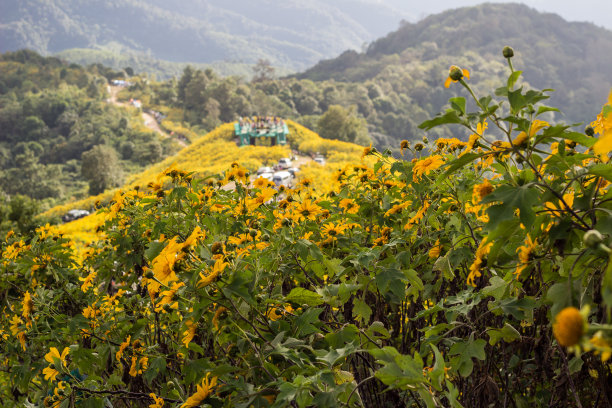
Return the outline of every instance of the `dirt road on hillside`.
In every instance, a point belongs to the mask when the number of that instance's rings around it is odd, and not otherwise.
[[[141,116],[144,122],[145,126],[165,138],[169,138],[171,137],[181,146],[186,148],[187,144],[184,140],[172,136],[165,132],[159,125],[156,119],[150,114],[145,112],[141,112]],[[122,88],[118,86],[108,86],[107,89],[109,96],[106,102],[122,107],[126,107],[130,105],[125,102],[121,102],[117,100],[117,96]]]

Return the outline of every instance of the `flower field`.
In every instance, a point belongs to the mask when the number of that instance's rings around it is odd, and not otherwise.
[[[612,97],[584,132],[551,120],[546,91],[524,89],[505,49],[509,75],[494,96],[480,96],[469,86],[469,71],[451,66],[446,86],[461,87],[466,97],[451,98],[448,109],[420,126],[423,130],[450,125],[463,127],[467,141],[444,139],[400,144],[403,161],[375,149],[326,140],[291,122],[292,145],[305,153],[326,153],[327,166],[307,166],[295,188],[276,190],[264,178],[248,184],[247,172],[289,155],[288,147],[236,147],[231,140],[232,125],[223,125],[172,158],[135,177],[122,189],[75,204],[72,208],[102,203],[98,214],[65,225],[40,227],[32,238],[10,233],[2,240],[0,395],[8,405],[71,407],[364,407],[609,406],[612,401],[611,341],[612,273],[612,168],[608,162],[612,144]],[[236,189],[222,189],[224,182],[235,182]],[[47,215],[64,213],[67,207],[54,209]]]

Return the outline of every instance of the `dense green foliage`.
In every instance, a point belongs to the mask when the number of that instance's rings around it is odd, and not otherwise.
[[[472,80],[477,88],[490,89],[503,68],[498,61],[499,49],[510,43],[517,51],[516,60],[524,67],[526,80],[535,87],[556,89],[550,100],[565,113],[562,119],[572,122],[585,121],[605,100],[610,82],[610,68],[612,64],[612,32],[587,23],[568,23],[557,15],[539,13],[523,5],[513,4],[485,4],[480,6],[453,10],[428,17],[415,24],[406,23],[398,30],[372,43],[364,53],[349,51],[334,59],[321,62],[297,77],[320,81],[333,79],[358,85],[370,81],[383,91],[373,114],[362,112],[370,124],[376,125],[379,130],[396,138],[400,136],[409,139],[414,135],[414,126],[423,120],[422,115],[413,115],[414,105],[418,105],[429,114],[439,111],[446,100],[444,92],[438,85],[444,80],[443,71],[454,62],[476,72]]]
[[[445,107],[448,91],[441,87],[450,63],[456,63],[475,72],[470,81],[474,89],[493,89],[501,86],[499,79],[505,67],[495,56],[508,40],[516,44],[516,61],[526,67],[525,82],[541,88],[554,87],[552,101],[564,114],[549,112],[547,120],[585,121],[605,99],[609,73],[608,67],[612,66],[612,33],[589,24],[568,23],[556,16],[537,13],[523,5],[489,5],[455,10],[427,18],[417,24],[406,24],[397,31],[375,42],[362,55],[349,50],[337,58],[323,62],[297,76],[253,83],[247,83],[237,78],[219,78],[209,70],[185,69],[178,82],[171,81],[161,84],[144,84],[133,95],[139,98],[146,94],[151,105],[164,105],[185,109],[179,118],[210,130],[220,122],[234,120],[239,116],[258,115],[279,115],[292,118],[317,131],[320,117],[333,105],[339,105],[367,121],[370,135],[379,148],[398,146],[400,140],[420,140],[418,124]],[[431,130],[431,137],[464,137],[458,127]],[[538,41],[531,40],[542,31],[549,33]]]
[[[329,180],[332,192],[323,195],[305,178],[294,189],[275,190],[262,178],[250,183],[247,169],[238,163],[229,164],[223,180],[200,179],[172,165],[145,187],[117,192],[109,206],[100,211],[100,237],[77,259],[68,240],[48,225],[26,235],[9,233],[1,240],[0,321],[0,397],[8,406],[23,403],[67,408],[72,406],[209,407],[481,407],[500,406],[525,407],[611,406],[612,318],[612,172],[609,163],[612,146],[612,94],[591,128],[584,133],[543,121],[549,92],[529,89],[509,64],[507,79],[495,96],[475,93],[458,67],[452,69],[448,78],[463,96],[450,98],[448,110],[420,124],[423,129],[456,124],[470,137],[467,143],[451,138],[413,146],[402,142],[402,153],[413,160],[400,161],[365,147],[362,159],[337,170]],[[503,141],[491,137],[493,129],[504,135]]]
[[[123,75],[97,64],[86,69],[74,64],[68,65],[55,58],[44,58],[30,51],[20,51],[0,56],[0,141],[0,193],[10,195],[22,194],[39,200],[49,199],[51,203],[87,194],[87,180],[81,177],[81,155],[99,144],[120,152],[123,161],[121,165],[128,173],[159,160],[174,149],[167,141],[161,141],[159,136],[140,126],[139,114],[120,109],[106,102],[108,79]],[[151,155],[151,151],[162,152],[155,157]]]

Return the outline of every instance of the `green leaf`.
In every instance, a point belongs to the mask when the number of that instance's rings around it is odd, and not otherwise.
[[[436,185],[443,181],[447,179],[450,174],[479,158],[485,155],[483,154],[471,153],[467,153],[456,159],[450,162],[445,164],[446,169],[444,173],[438,177],[437,182],[436,180]]]
[[[500,340],[507,342],[511,342],[515,340],[520,339],[520,334],[514,327],[507,323],[506,322],[502,329],[488,328],[487,334],[488,334],[490,338],[488,344],[493,345],[497,344]]]
[[[479,360],[485,360],[486,355],[485,352],[486,341],[482,339],[473,340],[473,333],[468,340],[458,342],[452,345],[448,355],[457,356],[454,360],[456,360],[456,364],[452,364],[452,366],[457,368],[457,370],[461,376],[466,377],[472,373],[473,369],[473,363],[472,358],[475,358]]]
[[[153,380],[161,373],[162,374],[166,372],[166,359],[163,357],[156,357],[151,363],[149,367],[143,376],[146,383],[150,385]]]
[[[509,100],[512,112],[515,113],[517,112],[526,105],[525,97],[522,93],[522,87],[514,91],[508,91],[508,100]]]
[[[550,112],[552,111],[556,112],[560,112],[560,110],[556,108],[547,106],[539,106],[537,111],[536,116],[538,116],[546,112]]]
[[[609,181],[612,181],[612,167],[610,164],[606,164],[600,163],[602,164],[598,164],[591,166],[588,170],[590,174],[593,174],[602,177]]]
[[[317,360],[327,363],[328,367],[331,368],[340,360],[343,360],[357,350],[357,346],[353,343],[349,343],[343,348],[329,350],[326,354],[324,350],[317,350]]]
[[[369,322],[370,317],[372,313],[372,309],[365,302],[360,299],[355,299],[353,306],[353,311],[355,315],[355,319],[358,321],[362,321],[365,323]]]
[[[540,194],[535,188],[531,188],[527,185],[516,187],[508,185],[502,185],[485,197],[481,202],[483,204],[501,202],[492,206],[486,210],[490,220],[487,225],[487,229],[492,230],[503,220],[512,219],[515,215],[515,210],[518,209],[520,219],[524,226],[529,229],[535,219],[535,214],[533,207],[539,202]]]
[[[466,102],[465,98],[461,97],[454,97],[449,99],[452,108],[456,111],[461,115],[465,115]]]
[[[462,119],[458,116],[455,110],[450,109],[446,111],[443,115],[438,115],[433,119],[425,121],[419,125],[419,129],[429,130],[437,126],[445,124],[459,124],[464,123]]]
[[[324,303],[321,295],[315,292],[299,287],[291,290],[291,292],[286,296],[286,300],[300,305],[316,306],[320,305]]]
[[[522,73],[522,71],[514,71],[509,77],[507,83],[507,87],[508,89],[512,89],[514,86],[516,82],[521,75]]]
[[[405,280],[406,282],[406,276],[400,270],[393,268],[388,268],[376,275],[375,280],[380,293],[388,300],[396,303],[400,301],[405,297],[406,287]]]
[[[159,255],[159,254],[166,244],[165,242],[159,242],[156,241],[149,243],[148,247],[145,251],[145,254],[148,259],[152,260]]]
[[[319,317],[323,309],[319,308],[309,308],[296,318],[293,322],[296,329],[296,336],[307,336],[311,334],[319,331],[318,326],[321,322],[320,323]]]
[[[571,140],[583,146],[587,147],[591,147],[596,143],[597,139],[590,137],[587,136],[581,133],[575,132],[567,132],[562,136],[566,139]]]

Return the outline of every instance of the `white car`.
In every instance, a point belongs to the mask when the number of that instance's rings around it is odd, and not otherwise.
[[[259,176],[266,179],[270,181],[273,181],[274,175],[274,173],[270,172],[264,172],[266,173],[259,174]]]
[[[278,167],[282,169],[286,169],[292,166],[292,163],[290,159],[288,158],[282,158],[279,160]]]
[[[288,187],[291,185],[291,181],[292,177],[291,173],[287,171],[279,171],[275,173],[272,180],[275,184],[276,186],[280,186],[282,185],[286,187]]]
[[[271,167],[267,167],[268,166],[264,167],[260,167],[257,171],[257,175],[261,175],[265,173],[273,173],[274,171]]]
[[[325,163],[325,158],[321,157],[316,157],[312,160],[315,162],[321,165],[325,165],[326,161]]]

